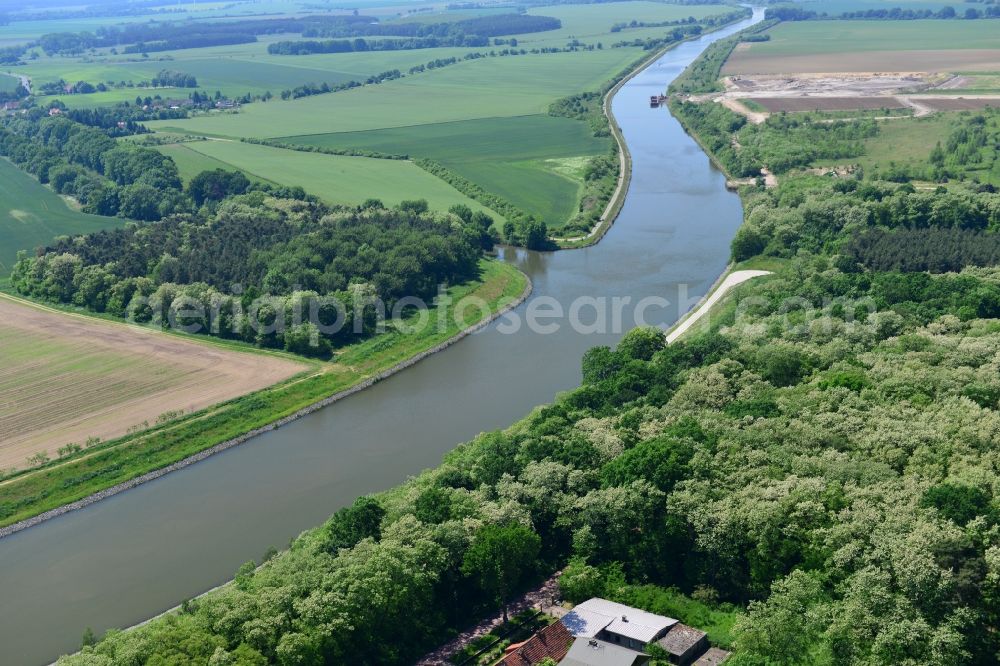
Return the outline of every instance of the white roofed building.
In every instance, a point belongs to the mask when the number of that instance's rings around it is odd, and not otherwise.
[[[646,645],[663,637],[678,621],[671,618],[651,613],[600,598],[593,598],[578,605],[560,620],[575,637],[588,639],[595,638],[634,650],[641,651]]]

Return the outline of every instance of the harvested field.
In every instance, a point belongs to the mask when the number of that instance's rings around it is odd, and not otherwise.
[[[906,108],[906,105],[894,97],[862,97],[754,97],[749,99],[765,108],[768,112],[846,111],[863,110],[894,109]]]
[[[769,30],[770,41],[741,44],[733,53],[723,70],[726,74],[825,72],[837,73],[860,72],[947,72],[1000,71],[1000,32],[993,21],[918,20],[914,21],[820,21],[784,22]]]
[[[723,74],[764,74],[837,72],[842,73],[881,72],[919,72],[994,71],[1000,69],[1000,49],[931,50],[869,51],[832,54],[826,53],[792,55],[755,53],[754,49],[736,50],[723,68]]]
[[[1000,108],[1000,96],[995,97],[982,97],[978,98],[952,97],[947,98],[941,97],[926,97],[912,98],[914,102],[918,103],[920,106],[927,107],[935,111],[951,111],[980,110],[988,106]]]
[[[267,355],[232,351],[144,329],[51,310],[0,297],[0,450],[0,469],[24,468],[27,458],[42,451],[55,458],[56,449],[69,443],[83,444],[88,437],[115,438],[142,423],[154,424],[160,415],[173,410],[195,411],[281,381],[305,369],[305,365]]]

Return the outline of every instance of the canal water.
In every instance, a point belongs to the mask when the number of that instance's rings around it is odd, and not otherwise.
[[[135,624],[231,578],[241,562],[258,558],[271,546],[282,548],[298,533],[317,524],[360,495],[386,489],[437,463],[447,451],[483,431],[505,427],[557,394],[580,384],[580,357],[591,346],[616,343],[620,332],[593,334],[574,331],[566,319],[545,319],[544,324],[560,323],[559,330],[545,335],[522,326],[515,334],[507,316],[477,334],[371,388],[249,442],[150,483],[0,540],[0,664],[39,664],[76,649],[86,626],[96,631]],[[671,302],[666,308],[654,304],[645,311],[646,323],[671,324],[710,288],[727,264],[730,241],[743,218],[739,198],[725,189],[725,179],[665,108],[650,109],[649,96],[659,94],[710,43],[763,18],[758,16],[673,49],[622,87],[611,106],[634,159],[632,181],[619,219],[596,247],[547,254],[505,249],[501,256],[528,274],[534,283],[534,296],[512,313],[522,320],[531,306],[541,313],[552,309],[531,304],[538,297],[552,297],[567,310],[577,298],[621,299],[662,298]],[[595,322],[593,306],[581,308],[580,321]],[[626,329],[634,323],[628,305],[622,309]]]

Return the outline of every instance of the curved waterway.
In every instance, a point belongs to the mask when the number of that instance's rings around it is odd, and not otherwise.
[[[619,333],[587,334],[573,331],[566,319],[544,321],[560,324],[558,332],[543,335],[523,327],[515,334],[503,333],[512,321],[507,316],[477,334],[371,388],[249,442],[150,483],[0,540],[0,664],[40,664],[77,649],[83,631],[133,625],[231,578],[240,563],[259,558],[270,546],[285,547],[290,539],[363,494],[386,489],[439,462],[447,450],[483,431],[506,427],[559,392],[579,385],[581,355],[591,346],[616,343]],[[725,179],[665,108],[650,109],[648,99],[666,87],[708,44],[762,18],[757,17],[672,49],[623,86],[611,106],[634,159],[632,178],[620,216],[600,244],[586,249],[543,254],[516,250],[503,250],[502,257],[530,275],[535,289],[532,299],[513,312],[522,319],[534,299],[553,296],[566,310],[577,297],[615,299],[665,298],[672,304],[647,308],[647,323],[671,324],[711,287],[727,264],[730,242],[743,217],[739,197],[725,189]],[[580,320],[594,323],[593,308],[582,308]],[[623,308],[625,329],[632,327],[632,307]]]

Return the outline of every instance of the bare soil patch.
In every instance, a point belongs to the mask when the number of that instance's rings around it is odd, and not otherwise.
[[[895,97],[826,97],[816,96],[814,97],[754,97],[750,99],[771,112],[843,111],[888,109],[897,109],[906,108],[905,104]]]
[[[935,111],[951,111],[980,110],[988,106],[998,108],[1000,108],[1000,96],[994,97],[926,97],[912,98],[910,99],[922,106],[927,107]]]
[[[723,74],[793,74],[805,72],[920,72],[995,71],[1000,70],[1000,50],[994,49],[915,50],[883,51],[867,51],[836,53],[785,55],[756,53],[754,49],[740,50],[736,49],[723,68]]]
[[[234,351],[146,329],[38,307],[0,296],[0,469],[24,468],[27,458],[42,451],[55,458],[56,449],[70,443],[83,444],[88,437],[112,439],[145,422],[153,425],[162,413],[177,411],[196,411],[276,383],[305,369],[307,365],[267,355]]]

